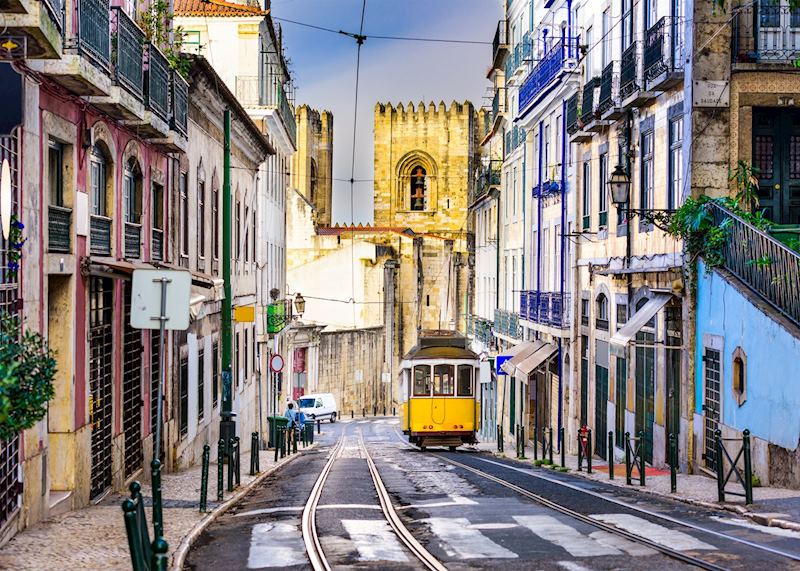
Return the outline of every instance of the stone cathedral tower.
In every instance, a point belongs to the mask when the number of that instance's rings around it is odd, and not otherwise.
[[[303,104],[296,111],[297,139],[297,151],[292,157],[292,185],[314,208],[317,226],[330,226],[332,220],[333,114],[329,111],[317,111]]]

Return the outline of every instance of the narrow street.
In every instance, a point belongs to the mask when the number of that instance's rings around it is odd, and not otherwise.
[[[454,453],[433,449],[423,453],[406,444],[395,418],[380,417],[324,424],[318,447],[269,476],[234,508],[216,520],[196,541],[183,568],[195,570],[287,568],[458,569],[530,569],[556,566],[569,570],[592,569],[674,569],[694,567],[709,569],[794,569],[800,562],[800,534],[783,529],[742,527],[731,514],[718,513],[611,487],[566,474],[548,472],[466,448]],[[394,530],[382,508],[367,458],[371,458],[402,525],[399,534]],[[312,566],[308,548],[321,562]],[[407,545],[409,533],[420,549]],[[328,468],[327,477],[318,485],[320,474]]]

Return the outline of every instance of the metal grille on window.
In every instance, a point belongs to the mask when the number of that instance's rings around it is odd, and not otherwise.
[[[714,437],[714,432],[719,428],[720,398],[720,351],[706,348],[703,360],[705,364],[705,379],[704,402],[703,407],[705,414],[704,455],[706,467],[712,470],[716,470],[717,464],[716,449]]]
[[[142,467],[143,457],[141,430],[143,401],[142,396],[142,357],[143,347],[141,330],[133,328],[130,324],[131,302],[131,283],[127,281],[124,285],[125,294],[124,307],[123,370],[122,407],[124,442],[124,458],[125,478],[129,477]]]
[[[108,278],[90,277],[90,327],[89,334],[90,356],[89,378],[90,382],[90,396],[89,409],[92,428],[91,441],[92,457],[90,497],[94,498],[102,494],[111,485],[112,477],[113,362],[113,281]]]
[[[758,169],[759,178],[764,179],[773,179],[774,144],[772,135],[762,135],[754,137],[753,166]]]
[[[179,427],[181,437],[185,436],[188,432],[188,385],[189,381],[188,366],[188,356],[181,356],[180,365],[180,423]]]
[[[157,402],[158,396],[163,388],[159,386],[160,376],[159,377],[160,359],[160,331],[156,330],[150,330],[151,352],[151,390],[150,394],[151,410],[151,431],[154,439],[155,438],[157,419]],[[162,416],[166,415],[166,408],[162,408]],[[163,443],[163,432],[162,434],[162,445]],[[163,445],[161,449],[163,452]]]
[[[21,495],[22,489],[20,463],[21,443],[19,434],[7,440],[0,441],[0,528],[8,521],[21,505]],[[17,277],[7,272],[8,260],[8,247],[6,242],[0,234],[0,282],[0,313],[19,313],[19,293]],[[11,136],[0,137],[0,162],[7,160],[10,168],[11,180],[12,212],[17,212],[18,182],[18,140],[15,132]]]

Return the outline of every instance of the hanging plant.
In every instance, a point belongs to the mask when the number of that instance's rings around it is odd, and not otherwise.
[[[15,279],[20,268],[20,261],[22,257],[21,250],[26,240],[23,236],[24,224],[17,219],[16,215],[12,215],[11,220],[8,239],[7,262],[7,277]]]
[[[179,27],[172,29],[173,14],[169,10],[169,4],[163,0],[156,0],[146,9],[139,13],[137,17],[137,23],[143,31],[146,39],[157,46],[164,54],[171,69],[175,70],[185,78],[187,78],[191,67],[191,62],[180,53],[184,42],[183,28]],[[170,30],[173,34],[170,41]]]
[[[40,334],[30,331],[23,331],[22,324],[19,318],[7,314],[0,316],[0,440],[9,439],[21,431],[32,427],[46,415],[47,403],[54,395],[53,382],[56,372],[56,364],[53,352]]]

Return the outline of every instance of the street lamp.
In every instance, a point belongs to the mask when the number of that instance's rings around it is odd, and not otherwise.
[[[621,164],[617,164],[607,183],[613,204],[618,208],[621,208],[628,204],[630,194],[631,180],[624,168]]]
[[[630,208],[630,199],[631,179],[623,165],[618,163],[611,175],[607,183],[613,204],[619,209],[624,209],[626,213],[626,220],[630,221],[631,217],[635,215],[639,217],[646,222],[654,225],[663,231],[668,232],[672,215],[674,214],[674,210],[666,209],[636,209]]]
[[[305,308],[305,300],[299,292],[294,296],[294,304],[295,310],[300,318],[304,312]]]

